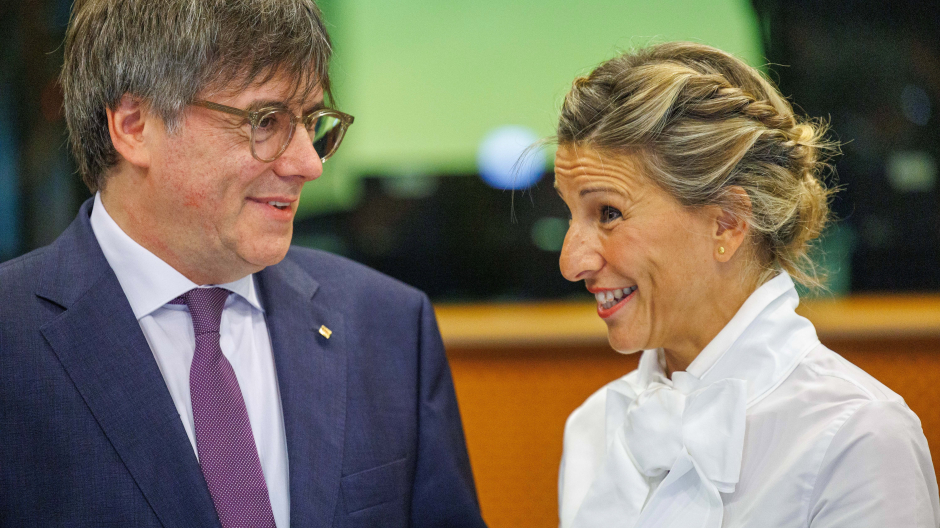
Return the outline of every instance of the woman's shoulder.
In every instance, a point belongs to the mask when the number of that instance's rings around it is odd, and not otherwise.
[[[847,525],[862,526],[926,526],[921,522],[906,518],[896,523],[899,508],[907,515],[924,515],[932,519],[940,519],[935,477],[928,446],[919,420],[899,395],[866,372],[822,345],[816,345],[772,393],[748,407],[747,430],[740,481],[728,518],[747,519],[760,512],[772,511],[813,521],[806,523],[813,526]]]
[[[860,526],[936,526],[940,519],[936,479],[928,445],[918,418],[900,396],[870,375],[832,351],[821,347],[804,362],[810,380],[814,375],[819,383],[808,396],[826,398],[815,406],[829,404],[840,411],[830,424],[831,434],[826,435],[825,448],[813,486],[809,516],[823,526],[835,519]]]
[[[780,385],[763,399],[748,408],[749,421],[755,425],[764,418],[795,424],[805,433],[812,431],[820,432],[818,440],[831,440],[843,423],[854,422],[856,432],[901,433],[902,429],[886,432],[883,427],[884,421],[902,420],[920,427],[919,420],[901,396],[871,375],[823,345],[817,345]]]
[[[892,436],[896,441],[923,440],[923,435],[919,420],[901,396],[865,371],[823,345],[819,345],[804,358],[793,372],[764,400],[751,407],[748,414],[752,419],[764,414],[796,424],[804,431],[821,430],[820,439],[831,448],[833,441],[843,437],[865,438],[869,441],[883,441]]]
[[[848,445],[855,445],[860,438],[874,446],[896,443],[907,444],[911,442],[926,445],[920,421],[901,396],[871,375],[833,351],[821,345],[809,354],[781,388],[785,397],[797,396],[805,415],[810,408],[825,409],[834,416],[829,426],[836,427],[830,441],[829,456],[840,439]]]
[[[832,399],[852,401],[862,400],[903,403],[903,398],[871,375],[833,351],[820,344],[810,352],[784,384],[799,385],[799,390],[820,390],[826,392]]]

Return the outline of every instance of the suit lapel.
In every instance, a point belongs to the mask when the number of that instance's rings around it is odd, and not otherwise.
[[[40,289],[36,294],[61,306],[66,310],[40,329],[97,421],[158,517],[165,526],[219,527],[213,505],[192,448],[153,355],[119,283],[99,248],[88,222],[90,201],[83,206],[78,218],[46,253]]]
[[[346,405],[346,359],[345,346],[346,328],[341,314],[313,301],[319,285],[289,257],[279,265],[265,269],[258,274],[260,290],[272,343],[286,430],[289,464],[291,522],[293,526],[331,526],[336,507],[342,467]],[[328,339],[318,333],[322,324],[333,332]]]

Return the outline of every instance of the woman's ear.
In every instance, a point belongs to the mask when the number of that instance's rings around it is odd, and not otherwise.
[[[714,226],[714,256],[718,262],[728,262],[740,248],[746,239],[749,229],[746,219],[751,211],[751,201],[745,190],[739,186],[734,186],[729,189],[727,205],[723,207],[715,206],[713,210]]]
[[[130,164],[139,168],[148,168],[150,164],[150,150],[146,140],[145,129],[152,124],[146,105],[138,98],[125,93],[115,107],[106,109],[110,137],[113,145],[122,158]]]

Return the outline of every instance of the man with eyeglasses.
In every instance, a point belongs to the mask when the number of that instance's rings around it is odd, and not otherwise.
[[[83,180],[95,194],[54,244],[0,266],[0,526],[268,527],[381,526],[482,527],[452,382],[431,306],[424,294],[357,264],[320,252],[290,247],[293,219],[304,184],[322,176],[324,164],[339,146],[354,117],[332,108],[328,69],[331,47],[318,10],[311,0],[76,0],[66,40],[62,82],[71,145]]]

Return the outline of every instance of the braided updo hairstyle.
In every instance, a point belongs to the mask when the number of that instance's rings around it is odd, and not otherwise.
[[[810,242],[818,237],[829,219],[829,201],[832,191],[821,181],[827,155],[838,148],[825,138],[826,124],[796,117],[790,104],[762,74],[738,59],[715,48],[693,43],[676,42],[653,46],[606,61],[587,76],[576,78],[563,104],[557,132],[558,145],[587,145],[601,152],[637,154],[647,176],[686,207],[717,205],[747,221],[756,258],[762,269],[761,283],[782,268],[803,285],[820,286],[819,272],[807,254]],[[744,190],[750,200],[750,207],[734,192],[733,186]]]

